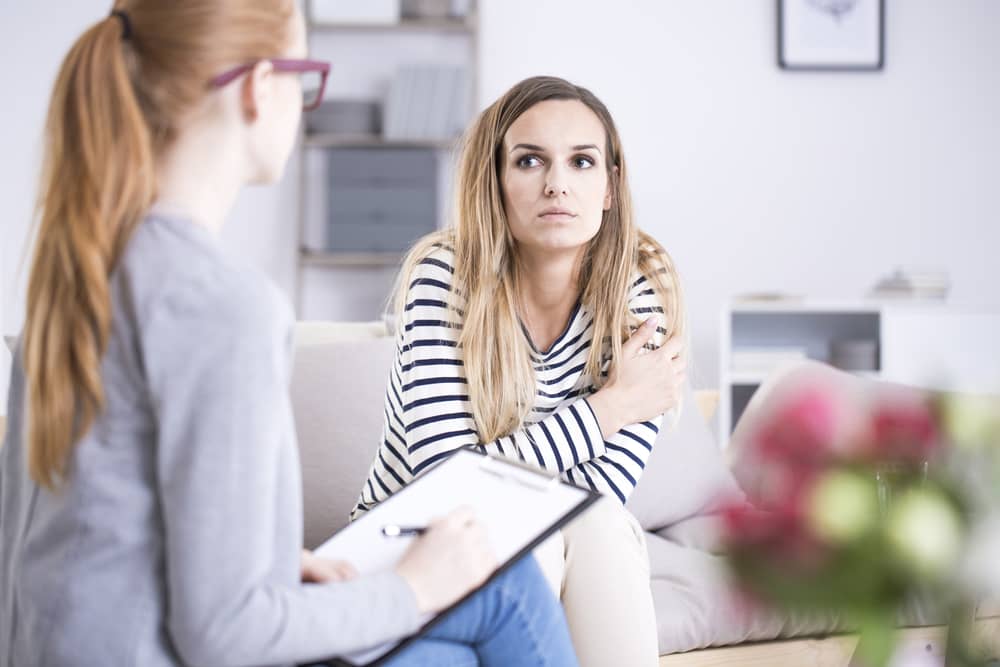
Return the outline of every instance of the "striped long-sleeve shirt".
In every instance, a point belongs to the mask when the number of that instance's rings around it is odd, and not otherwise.
[[[537,388],[535,404],[521,429],[487,444],[480,441],[473,418],[461,351],[457,344],[461,330],[461,300],[448,302],[453,280],[453,252],[440,247],[418,264],[409,284],[406,306],[398,323],[396,356],[386,391],[382,441],[351,517],[355,518],[388,497],[458,448],[477,444],[489,453],[518,459],[560,475],[564,480],[626,501],[640,477],[656,437],[662,417],[628,426],[606,439],[586,398],[597,389],[584,369],[592,342],[593,318],[585,306],[577,305],[563,334],[542,354],[531,348]],[[644,275],[636,274],[630,289],[628,307],[640,320],[663,311],[661,302]],[[655,345],[663,344],[663,329],[657,330]],[[605,369],[610,365],[610,346],[606,342]]]

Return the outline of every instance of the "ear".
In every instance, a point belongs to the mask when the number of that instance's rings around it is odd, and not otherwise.
[[[618,166],[613,166],[610,175],[604,200],[603,209],[604,211],[610,210],[617,185],[619,170]]]
[[[271,61],[263,60],[256,64],[250,72],[244,77],[241,92],[241,105],[245,119],[250,123],[256,121],[260,114],[261,105],[272,95],[273,67]]]

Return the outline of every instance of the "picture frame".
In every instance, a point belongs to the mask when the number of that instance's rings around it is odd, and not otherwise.
[[[777,53],[779,68],[786,70],[811,71],[881,71],[884,66],[885,0],[777,0]]]

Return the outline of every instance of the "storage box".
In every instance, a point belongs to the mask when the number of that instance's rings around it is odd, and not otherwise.
[[[431,149],[346,148],[329,150],[328,163],[327,222],[327,250],[334,252],[403,252],[419,238],[437,228],[438,210],[438,175],[436,151]]]
[[[308,132],[313,133],[328,133],[351,136],[364,135],[377,135],[381,133],[381,107],[378,102],[365,100],[350,100],[342,99],[323,102],[319,107],[305,116]]]

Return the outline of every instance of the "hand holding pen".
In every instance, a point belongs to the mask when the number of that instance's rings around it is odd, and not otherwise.
[[[408,583],[414,594],[420,611],[435,613],[444,609],[484,582],[496,568],[498,564],[487,537],[484,525],[477,519],[471,509],[464,507],[456,510],[441,519],[431,521],[427,527],[385,526],[382,534],[400,532],[392,536],[401,536],[404,528],[412,531],[417,535],[397,565],[396,572]]]

